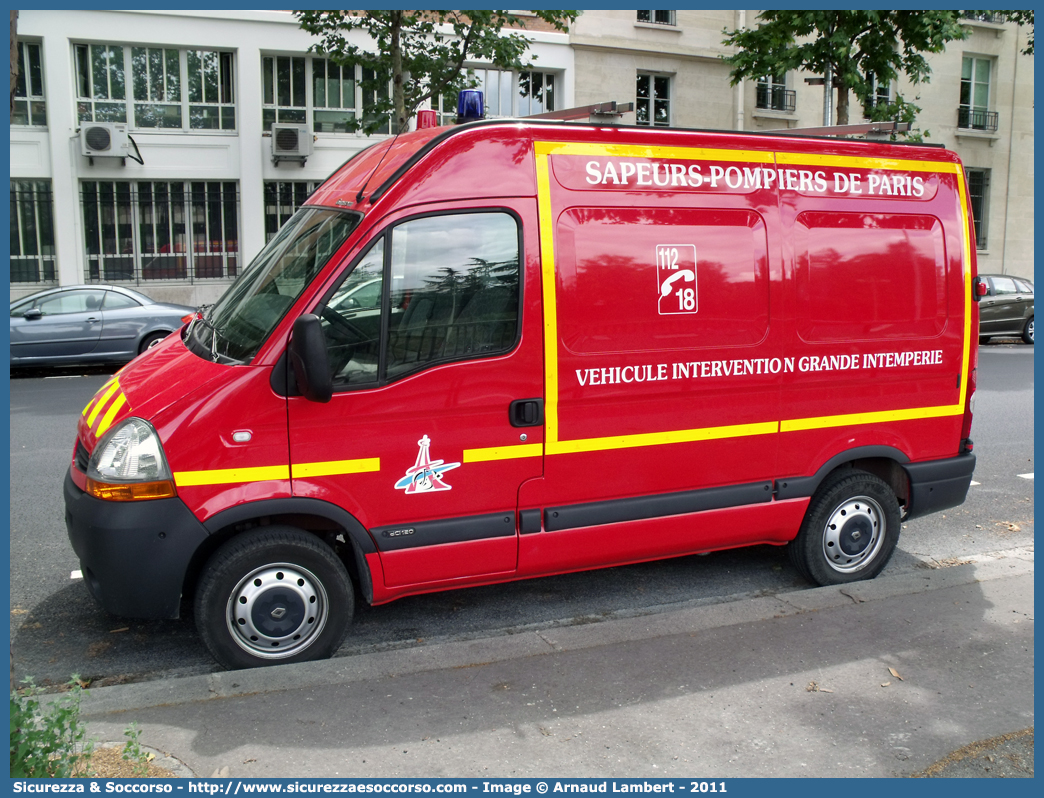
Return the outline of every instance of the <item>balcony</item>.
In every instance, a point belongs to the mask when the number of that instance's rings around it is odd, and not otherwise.
[[[999,125],[999,113],[973,109],[966,107],[960,107],[958,111],[958,128],[961,129],[982,131],[989,132],[997,132]]]
[[[780,86],[771,86],[764,84],[758,84],[756,95],[756,108],[791,113],[796,112],[796,91],[786,89]]]
[[[996,11],[962,11],[962,19],[973,21],[984,22],[994,24],[1003,24],[1006,18],[1004,14]]]

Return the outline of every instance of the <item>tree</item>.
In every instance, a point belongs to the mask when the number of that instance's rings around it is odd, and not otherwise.
[[[853,92],[867,110],[874,107],[874,84],[891,83],[902,73],[915,85],[929,80],[931,69],[922,53],[941,53],[947,42],[964,38],[966,33],[960,24],[958,11],[880,11],[876,10],[834,11],[830,10],[798,11],[764,11],[759,14],[760,26],[744,30],[723,31],[725,44],[738,47],[740,52],[722,58],[732,67],[730,75],[732,86],[744,79],[755,79],[794,70],[800,70],[823,76],[829,67],[837,94],[836,124],[847,124],[849,120],[849,92]],[[897,102],[907,115],[916,107],[898,97]]]
[[[342,66],[362,65],[367,106],[362,117],[348,120],[349,129],[371,134],[380,128],[386,115],[392,114],[397,132],[406,132],[410,119],[421,105],[444,94],[453,94],[469,85],[464,66],[467,61],[480,61],[501,69],[522,71],[531,65],[523,60],[530,43],[521,32],[501,33],[504,27],[522,27],[524,20],[507,11],[489,10],[452,11],[365,10],[356,12],[336,11],[295,11],[302,28],[321,40],[309,49]],[[536,10],[536,17],[563,32],[578,15],[578,11],[556,10]],[[375,48],[372,52],[348,41],[348,33],[357,30],[367,33]],[[391,81],[392,97],[387,97],[385,86]]]

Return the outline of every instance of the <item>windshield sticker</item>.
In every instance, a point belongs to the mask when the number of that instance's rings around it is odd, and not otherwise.
[[[414,466],[407,470],[405,476],[395,483],[395,489],[404,489],[406,494],[421,493],[452,490],[452,486],[446,483],[442,477],[444,473],[460,466],[460,462],[448,463],[440,459],[431,461],[429,451],[431,442],[429,436],[425,435],[418,441],[419,449]]]

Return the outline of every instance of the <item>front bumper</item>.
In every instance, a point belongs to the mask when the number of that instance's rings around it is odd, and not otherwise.
[[[149,619],[178,618],[183,584],[191,558],[209,534],[179,498],[134,502],[114,502],[99,500],[80,490],[73,481],[70,470],[66,475],[64,489],[66,512],[65,516],[70,542],[81,563],[84,578],[91,593],[108,612],[125,617]]]
[[[976,461],[975,455],[969,452],[954,458],[917,463],[908,463],[903,465],[910,481],[910,497],[906,518],[918,517],[957,506],[964,502],[970,485]]]

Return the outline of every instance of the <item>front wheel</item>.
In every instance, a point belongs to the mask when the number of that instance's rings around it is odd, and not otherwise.
[[[237,536],[217,550],[204,569],[195,598],[195,617],[197,628],[208,650],[221,665],[231,669],[316,660],[330,657],[345,639],[354,609],[354,598],[350,578],[343,563],[329,547],[305,531],[286,526],[270,526]]]
[[[1034,320],[1032,315],[1027,321],[1022,332],[1022,338],[1025,343],[1032,345],[1034,342]]]
[[[155,347],[165,339],[170,333],[161,331],[150,334],[144,338],[139,346],[139,354],[143,353],[148,350]]]
[[[899,504],[891,488],[877,476],[857,469],[845,469],[834,473],[827,478],[813,497],[797,537],[787,547],[791,562],[804,577],[820,585],[839,584],[873,578],[881,572],[894,552],[900,533],[901,520]]]

